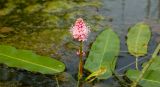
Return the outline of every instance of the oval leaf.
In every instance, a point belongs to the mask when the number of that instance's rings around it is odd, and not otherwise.
[[[139,85],[141,85],[143,87],[160,87],[160,78],[156,78],[159,77],[159,73],[160,73],[159,71],[150,70],[146,72],[145,72],[144,76],[139,83]],[[138,78],[141,72],[137,70],[128,70],[127,72],[127,76],[132,80],[134,81],[135,80]]]
[[[85,64],[84,68],[91,72],[92,73],[93,73],[101,69],[102,68],[106,68],[106,72],[105,73],[101,75],[97,75],[99,79],[105,79],[109,78],[112,74],[112,70],[114,70],[117,56],[118,56],[120,48],[120,42],[118,37],[111,29],[107,29],[105,30],[97,37],[95,42],[94,42],[92,46],[88,57]]]
[[[137,24],[129,30],[127,37],[127,42],[129,53],[137,57],[142,56],[143,56],[147,53],[147,49],[148,45],[151,35],[150,28],[147,24],[143,23],[139,23]]]
[[[10,46],[0,45],[0,63],[2,63],[8,65],[10,67],[15,67],[28,70],[29,71],[35,72],[39,72],[43,74],[53,74],[58,73],[64,71],[65,67],[64,64],[52,58],[47,57],[43,56],[40,56],[35,54],[31,51],[25,50],[18,50],[15,48]]]

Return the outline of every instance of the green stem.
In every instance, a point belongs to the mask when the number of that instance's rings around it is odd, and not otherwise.
[[[56,75],[55,74],[56,84],[57,82],[57,87],[59,87],[59,83]]]
[[[155,59],[157,55],[160,50],[160,45],[159,43],[153,54],[151,58],[147,64],[146,64],[142,70],[141,74],[139,76],[136,81],[135,80],[131,86],[132,87],[136,87],[138,83],[143,77],[145,73],[148,69],[152,63]]]
[[[77,86],[75,87],[79,87],[79,80],[78,78]]]
[[[83,87],[81,85],[81,81],[83,74],[83,58],[82,60],[83,56],[83,42],[81,40],[80,47],[80,56],[79,54],[80,58],[79,65],[78,78],[78,87]]]
[[[136,57],[136,69],[139,70],[138,65],[138,57]]]

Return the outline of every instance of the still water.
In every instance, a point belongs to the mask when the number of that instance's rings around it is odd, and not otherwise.
[[[157,44],[160,40],[160,28],[159,24],[160,12],[160,0],[102,0],[103,4],[102,8],[95,10],[98,14],[102,14],[105,18],[105,23],[113,28],[113,29],[119,36],[121,40],[121,51],[117,62],[116,71],[121,74],[123,74],[127,69],[135,67],[134,66],[134,62],[135,58],[128,54],[127,51],[126,43],[125,42],[127,33],[129,28],[138,22],[144,21],[151,25],[152,29],[152,38],[149,45],[149,53],[151,54],[154,50]],[[2,82],[3,82],[2,87],[56,87],[56,81],[55,76],[47,76],[39,74],[36,74],[28,72],[11,68],[9,68],[3,64],[0,69],[0,78]],[[60,87],[75,87],[76,83],[77,69],[78,58],[75,52],[77,48],[75,47],[71,47],[70,49],[66,48],[69,46],[70,48],[70,43],[75,43],[70,40],[62,43],[60,46],[61,47],[56,53],[60,58],[59,60],[64,62],[66,65],[66,73],[64,73],[57,77],[59,81]],[[106,80],[99,81],[94,84],[86,84],[85,87],[120,87],[120,85],[112,76],[110,79]],[[85,43],[85,50],[88,51],[89,49],[90,44],[93,42],[100,31],[97,31],[90,35],[89,40],[89,41]],[[146,55],[146,59],[139,59],[140,63],[147,60],[148,59],[150,55]],[[54,57],[58,56],[53,54],[52,56]],[[60,43],[57,43],[53,45],[56,45]]]

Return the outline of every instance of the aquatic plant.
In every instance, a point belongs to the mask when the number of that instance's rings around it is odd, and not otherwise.
[[[99,71],[102,68],[106,70],[106,72],[104,72],[96,76],[96,78],[102,79],[106,79],[110,77],[112,74],[112,70],[114,70],[116,65],[116,61],[120,50],[120,42],[118,36],[113,32],[111,28],[106,28],[96,39],[94,43],[93,43],[87,59],[85,64],[84,68],[92,73]]]
[[[88,82],[92,82],[96,79],[107,79],[111,77],[113,73],[114,74],[118,76],[115,71],[116,61],[118,57],[120,50],[120,41],[117,34],[110,28],[109,27],[105,29],[99,34],[94,42],[91,47],[91,49],[85,63],[83,61],[83,56],[85,55],[87,56],[83,50],[83,41],[87,41],[89,32],[90,32],[90,28],[87,25],[82,18],[78,18],[75,23],[70,29],[70,33],[72,34],[74,40],[75,40],[81,43],[80,44],[78,51],[77,49],[77,54],[80,58],[78,59],[80,60],[78,70],[78,81],[81,82],[77,85],[81,87],[84,81]],[[38,72],[44,74],[54,74],[59,73],[64,71],[64,69],[65,65],[59,61],[46,57],[37,55],[30,51],[26,50],[20,50],[16,49],[13,47],[4,45],[0,45],[0,63],[8,65],[10,67],[15,67],[27,70],[28,71],[34,72]],[[136,87],[137,85],[141,85],[145,87],[159,87],[160,79],[156,77],[158,77],[160,70],[160,60],[158,54],[160,50],[160,43],[157,47],[150,60],[142,65],[142,70],[138,70],[138,60],[136,60],[136,70],[132,69],[128,70],[126,73],[127,77],[133,82],[131,84],[125,83],[127,87]],[[137,58],[143,56],[147,54],[148,46],[149,40],[150,42],[151,32],[149,27],[150,26],[143,22],[141,22],[132,27],[131,27],[127,35],[127,40],[126,40],[128,48],[130,54]],[[83,66],[85,68],[84,69],[90,72],[90,73],[86,78],[85,76],[83,80]]]
[[[149,25],[148,25],[144,23],[137,23],[135,26],[130,29],[127,35],[127,42],[128,50],[130,54],[136,57],[136,68],[138,71],[138,57],[143,56],[146,54],[147,54],[148,46],[148,44],[150,40],[151,34]]]
[[[78,18],[73,26],[71,27],[70,31],[74,39],[79,41],[81,44],[79,49],[77,53],[80,57],[79,67],[78,76],[78,80],[79,82],[82,78],[83,74],[83,54],[84,56],[83,47],[83,42],[87,40],[89,32],[90,32],[89,26],[87,26],[85,22],[84,22],[82,18]]]
[[[157,56],[160,50],[160,45],[159,43],[156,49],[152,55],[151,59],[144,65],[142,70],[141,72],[132,70],[127,72],[127,73],[130,78],[134,78],[134,80],[136,76],[137,77],[136,81],[135,79],[132,85],[130,86],[132,87],[136,87],[138,83],[139,83],[145,87],[158,87],[160,84],[160,79],[156,77],[160,74],[158,73],[159,69],[159,66],[156,65],[160,65],[159,61],[160,57],[160,56]],[[130,75],[131,72],[133,75]],[[143,80],[143,84],[142,82]],[[145,80],[147,81],[144,81]]]
[[[75,39],[81,42],[82,40],[82,42],[87,40],[89,32],[90,32],[89,26],[86,25],[82,18],[78,18],[75,23],[71,28],[70,31],[74,39]]]
[[[159,65],[158,60],[159,57],[158,54],[160,51],[160,44],[158,44],[158,45],[151,57],[149,61],[149,62],[143,64],[143,68],[140,72],[138,69],[138,56],[145,56],[143,55],[147,54],[148,47],[148,43],[150,39],[151,35],[151,31],[150,30],[149,25],[148,25],[144,23],[138,23],[133,27],[132,27],[128,34],[127,43],[130,54],[134,55],[136,58],[136,69],[138,70],[128,70],[127,73],[126,73],[129,78],[133,80],[133,84],[132,82],[131,87],[135,87],[139,84],[145,87],[160,87],[158,86],[160,81],[160,79],[159,81],[157,77],[159,69],[156,68],[160,67],[156,65]]]
[[[24,69],[28,71],[34,72],[38,72],[44,74],[56,74],[64,71],[65,67],[65,65],[61,62],[55,59],[43,56],[40,56],[36,54],[31,51],[27,50],[20,50],[13,47],[12,46],[0,45],[0,63],[8,65],[10,67],[15,67],[20,69]]]
[[[133,80],[133,82],[132,84],[124,83],[128,87],[136,87],[139,82],[140,82],[140,84],[145,85],[146,87],[150,87],[150,86],[146,86],[148,84],[150,85],[154,85],[154,87],[157,87],[159,80],[156,79],[156,75],[158,74],[156,69],[152,69],[152,68],[159,67],[159,60],[157,55],[160,49],[160,45],[159,45],[153,54],[151,59],[147,63],[143,65],[143,67],[142,71],[139,71],[138,66],[138,57],[143,56],[146,54],[147,54],[148,46],[149,40],[150,42],[151,32],[149,27],[150,26],[143,22],[139,22],[141,23],[138,23],[130,29],[127,35],[127,43],[128,49],[130,54],[136,57],[136,71],[134,70],[128,70],[127,75],[127,76]],[[114,74],[115,74],[115,70],[116,62],[118,55],[120,51],[120,42],[118,36],[113,32],[111,28],[107,28],[97,37],[95,41],[92,45],[89,55],[85,63],[84,68],[90,72],[92,73],[87,77],[86,77],[85,81],[90,82],[92,82],[95,78],[102,79],[107,79],[111,77],[113,73]],[[75,39],[80,40],[78,41],[83,41],[81,38],[75,37]],[[148,79],[150,83],[145,82],[146,79]],[[154,81],[158,81],[157,84],[152,84],[156,82]],[[81,55],[80,57],[82,57],[82,51],[80,51]],[[153,73],[150,70],[155,70]],[[146,76],[149,74],[151,74],[151,76]],[[80,63],[81,67],[83,66]],[[141,83],[141,79],[142,79],[142,83]],[[157,60],[157,61],[154,60],[158,59]],[[118,79],[120,78],[118,77],[117,77]],[[151,81],[152,79],[153,81],[153,82]],[[149,73],[148,70],[150,71]],[[82,73],[84,72],[79,72]]]

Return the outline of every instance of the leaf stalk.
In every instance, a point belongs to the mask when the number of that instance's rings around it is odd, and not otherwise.
[[[160,43],[159,43],[152,56],[148,63],[146,64],[142,70],[141,74],[139,76],[136,80],[137,81],[134,81],[131,85],[131,87],[136,87],[138,83],[143,77],[145,73],[148,69],[155,59],[160,50]]]

